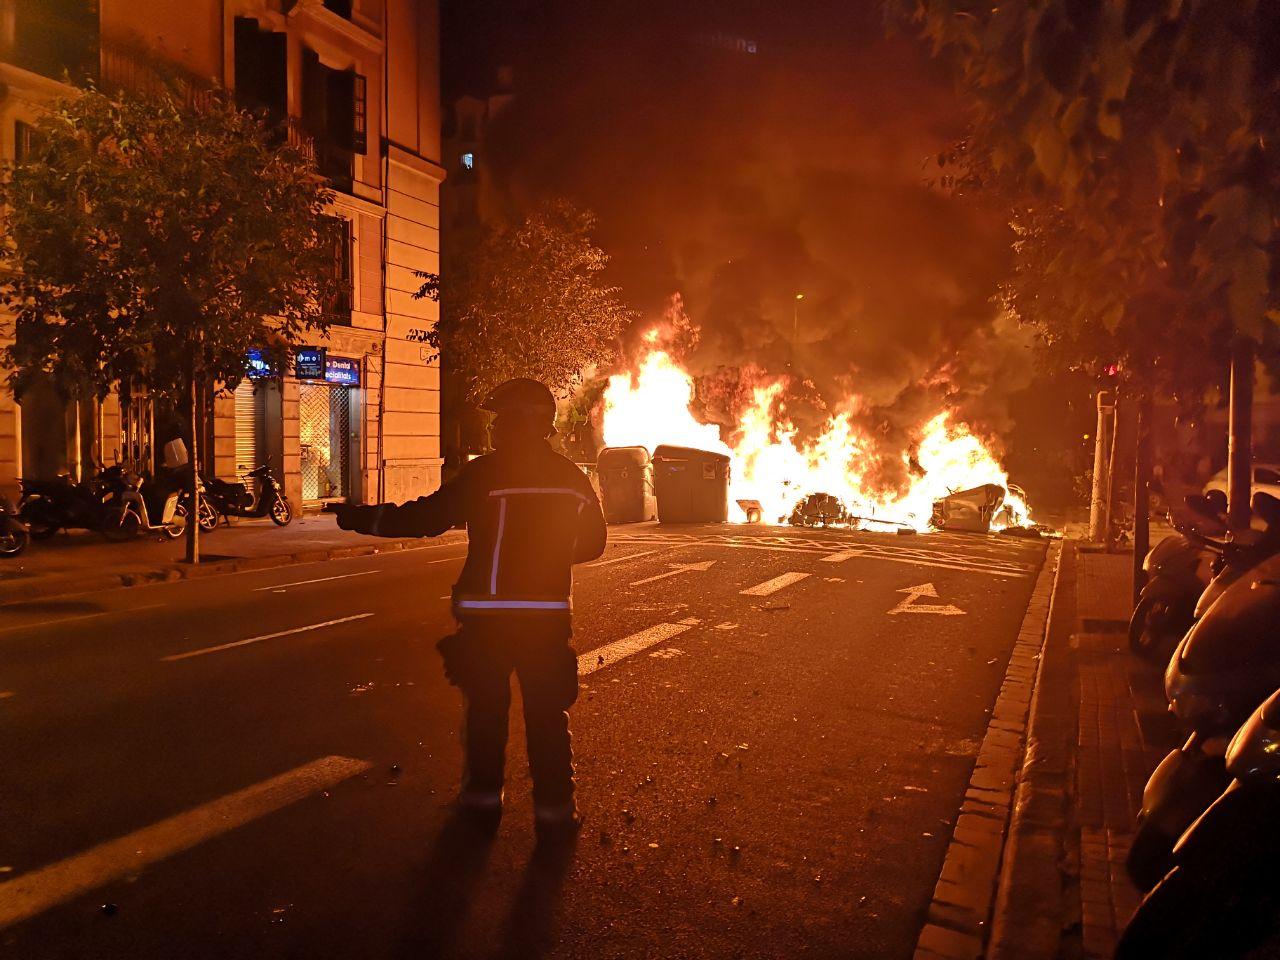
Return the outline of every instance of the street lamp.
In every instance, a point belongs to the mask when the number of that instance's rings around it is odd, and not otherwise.
[[[796,293],[793,305],[793,348],[798,338],[798,310],[799,302],[804,299],[804,293]]]

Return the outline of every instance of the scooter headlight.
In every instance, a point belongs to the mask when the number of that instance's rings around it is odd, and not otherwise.
[[[1217,699],[1206,694],[1186,692],[1175,696],[1170,700],[1170,709],[1179,720],[1196,729],[1203,729],[1219,726],[1227,722],[1227,712],[1223,704]]]

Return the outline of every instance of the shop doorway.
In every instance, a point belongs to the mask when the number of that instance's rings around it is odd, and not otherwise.
[[[299,386],[299,421],[302,491],[303,501],[311,501],[348,498],[350,494],[352,412],[353,392],[349,387],[303,381]]]

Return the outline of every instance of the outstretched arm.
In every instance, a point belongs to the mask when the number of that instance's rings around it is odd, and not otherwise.
[[[369,535],[385,537],[420,537],[437,536],[465,521],[462,483],[456,478],[430,495],[402,504],[384,504],[373,506],[358,506],[346,504],[334,504],[329,508],[337,517],[338,526],[343,529]]]

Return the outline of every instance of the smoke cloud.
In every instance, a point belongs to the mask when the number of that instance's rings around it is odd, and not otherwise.
[[[625,4],[557,4],[549,14],[508,24],[537,55],[514,62],[515,98],[491,127],[487,141],[490,203],[514,212],[548,194],[567,196],[600,214],[602,245],[613,254],[612,276],[646,314],[634,338],[658,322],[676,326],[679,359],[698,377],[705,417],[732,425],[752,383],[763,377],[788,376],[787,413],[804,434],[812,434],[832,412],[848,412],[883,441],[886,487],[901,484],[901,455],[921,422],[946,407],[990,438],[1008,427],[1007,397],[1030,378],[1029,343],[991,301],[1010,249],[1007,224],[928,185],[931,159],[963,129],[961,110],[925,53],[906,38],[886,39],[874,4],[648,4],[630,11]]]

